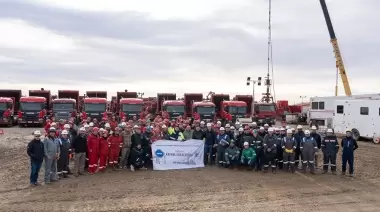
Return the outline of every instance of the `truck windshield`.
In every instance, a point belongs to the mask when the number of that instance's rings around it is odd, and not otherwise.
[[[166,105],[166,110],[167,112],[180,113],[184,113],[185,111],[185,106],[175,105],[168,105],[167,107]]]
[[[23,111],[40,111],[44,109],[44,103],[38,102],[21,102],[20,105],[20,110]]]
[[[63,111],[73,111],[74,109],[74,104],[72,103],[53,103],[53,110],[58,111],[58,110]]]
[[[105,112],[106,110],[106,104],[104,103],[85,103],[84,106],[85,111],[90,112]]]
[[[140,104],[122,104],[122,111],[125,112],[141,112],[142,110],[142,105]]]
[[[259,105],[257,106],[258,110],[258,111],[273,112],[275,111],[275,106],[273,105]]]
[[[3,111],[9,109],[6,107],[8,107],[6,102],[0,102],[0,111]]]
[[[215,112],[215,107],[209,107],[203,106],[199,106],[196,111],[198,112],[196,113],[203,114],[214,114]]]
[[[229,106],[228,109],[229,113],[232,114],[246,114],[247,112],[247,108],[243,106]]]

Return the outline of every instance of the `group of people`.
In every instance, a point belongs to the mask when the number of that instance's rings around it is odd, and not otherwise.
[[[98,121],[90,118],[80,122],[74,119],[57,121],[53,118],[47,121],[45,128],[45,138],[41,141],[42,131],[33,132],[34,138],[28,145],[27,152],[30,157],[31,167],[30,184],[33,186],[38,185],[38,174],[43,163],[45,167],[44,183],[48,184],[63,178],[67,178],[71,174],[78,176],[83,175],[86,166],[89,174],[103,172],[110,166],[112,170],[123,169],[129,169],[133,172],[137,169],[144,169],[151,164],[151,144],[158,140],[172,140],[181,142],[192,139],[196,139],[205,141],[204,158],[205,165],[211,165],[216,164],[222,167],[236,168],[240,165],[252,170],[268,172],[270,166],[273,173],[278,169],[293,172],[299,167],[305,173],[309,167],[310,173],[314,174],[318,159],[318,153],[321,149],[323,153],[323,172],[327,174],[329,166],[332,173],[336,175],[336,159],[339,147],[343,147],[342,174],[346,174],[346,164],[349,163],[349,175],[353,175],[354,150],[358,148],[357,142],[353,139],[350,130],[348,130],[340,145],[332,129],[327,129],[327,134],[323,139],[316,131],[315,125],[309,130],[303,130],[302,125],[294,129],[287,126],[280,128],[275,128],[265,125],[260,127],[254,122],[243,127],[240,123],[228,123],[223,126],[220,121],[207,123],[203,121],[193,119],[189,120],[179,118],[171,120],[165,119],[158,116],[153,119],[138,119],[134,117],[130,120],[123,119],[118,122],[114,116],[107,120]],[[69,169],[70,158],[74,159],[75,163],[74,170]]]

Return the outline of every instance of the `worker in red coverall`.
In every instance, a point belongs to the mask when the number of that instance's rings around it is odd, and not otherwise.
[[[87,142],[88,156],[87,154],[88,160],[88,171],[90,174],[94,174],[96,171],[98,166],[99,144],[99,138],[98,134],[99,132],[99,128],[95,127],[92,130],[92,131],[87,138]]]
[[[117,126],[118,126],[118,121],[117,123],[116,118],[113,114],[111,121],[110,119],[109,123],[112,131],[114,131]]]
[[[45,132],[46,134],[49,130],[51,126],[51,122],[52,124],[51,120],[48,119],[46,122],[45,126],[44,127]]]
[[[103,171],[106,169],[107,165],[107,161],[109,153],[109,148],[108,133],[107,131],[103,129],[102,135],[99,140],[99,171]]]
[[[122,147],[122,138],[120,135],[120,128],[118,127],[116,127],[114,132],[113,135],[109,136],[108,140],[109,142],[109,163],[112,167],[115,172],[117,167],[118,161],[118,159],[121,147]]]

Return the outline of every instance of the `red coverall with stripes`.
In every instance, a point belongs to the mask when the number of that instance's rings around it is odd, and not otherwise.
[[[99,140],[99,154],[100,158],[99,159],[99,169],[100,171],[105,169],[107,165],[107,161],[109,153],[109,144],[108,137],[106,137],[102,136]]]
[[[94,173],[97,169],[98,165],[99,153],[99,137],[93,134],[90,134],[87,139],[88,157],[88,172],[90,173]]]
[[[112,165],[117,165],[118,163],[118,159],[121,147],[122,147],[122,137],[119,135],[111,135],[108,140],[109,142],[109,164]]]

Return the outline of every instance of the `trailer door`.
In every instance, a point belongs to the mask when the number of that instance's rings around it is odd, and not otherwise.
[[[335,133],[345,133],[345,131],[347,127],[346,119],[346,115],[349,116],[349,109],[348,107],[349,105],[350,104],[343,101],[336,101],[334,112],[333,121],[333,128]]]

